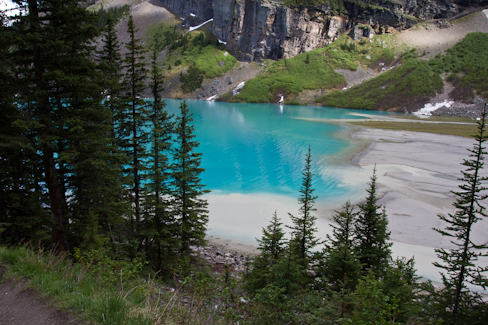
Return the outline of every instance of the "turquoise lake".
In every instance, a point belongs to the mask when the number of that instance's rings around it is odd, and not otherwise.
[[[348,199],[354,200],[365,195],[364,191],[372,171],[365,171],[350,164],[346,156],[351,143],[347,136],[337,136],[344,133],[345,127],[328,121],[342,119],[362,119],[366,115],[389,114],[384,112],[374,112],[318,107],[294,106],[281,106],[277,104],[237,104],[201,101],[187,101],[188,108],[193,115],[196,139],[201,144],[195,151],[203,154],[201,167],[205,169],[201,176],[202,181],[212,193],[204,195],[209,205],[209,220],[207,232],[208,237],[225,239],[255,245],[255,238],[260,236],[262,227],[266,226],[275,211],[285,224],[292,224],[288,213],[297,213],[299,192],[302,180],[302,171],[309,144],[312,154],[313,186],[318,197],[315,203],[318,229],[328,232],[330,212],[339,208]],[[167,110],[172,114],[179,115],[180,100],[167,100]]]
[[[327,168],[327,158],[339,154],[349,145],[349,141],[333,136],[344,128],[340,126],[323,122],[332,119],[359,119],[364,117],[350,115],[356,113],[376,115],[388,113],[349,110],[332,108],[297,106],[282,106],[275,104],[239,104],[199,101],[186,101],[193,116],[196,136],[200,145],[196,151],[202,153],[202,168],[206,169],[202,176],[203,183],[213,192],[221,194],[236,193],[269,193],[296,197],[301,183],[301,172],[309,144],[312,152],[315,193],[320,196],[341,195],[346,190],[339,186],[337,179],[331,178],[329,172],[327,178],[321,176]],[[167,100],[167,110],[171,113],[177,115],[181,101],[175,100]]]

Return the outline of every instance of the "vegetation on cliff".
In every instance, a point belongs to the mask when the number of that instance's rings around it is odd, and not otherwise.
[[[384,48],[381,41],[372,42],[364,40],[358,43],[351,41],[347,35],[343,36],[329,47],[317,49],[288,59],[272,62],[263,74],[247,82],[241,92],[228,101],[235,102],[249,102],[263,103],[276,101],[276,97],[280,94],[290,99],[300,94],[304,90],[341,88],[346,86],[344,76],[334,70],[340,68],[352,70],[356,70],[359,64],[370,66],[378,65],[380,62],[388,64],[393,60],[393,55],[390,49]]]
[[[166,74],[171,75],[179,72],[183,91],[187,93],[195,90],[201,87],[203,78],[215,78],[220,76],[234,67],[237,62],[237,60],[225,50],[225,45],[220,43],[205,27],[200,30],[196,30],[185,34],[177,25],[163,22],[152,26],[145,31],[148,47],[160,51],[167,50],[166,58],[163,64],[167,67]]]

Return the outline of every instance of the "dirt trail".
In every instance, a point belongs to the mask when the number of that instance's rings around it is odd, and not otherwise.
[[[61,311],[50,306],[48,300],[41,297],[41,295],[34,290],[26,288],[26,283],[22,281],[15,283],[9,280],[3,279],[4,267],[0,265],[0,325],[58,325],[81,324],[88,324],[81,321],[71,314],[65,311]]]

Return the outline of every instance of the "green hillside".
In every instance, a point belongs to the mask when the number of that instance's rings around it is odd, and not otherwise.
[[[419,60],[413,52],[404,54],[400,61],[401,65],[370,80],[345,91],[335,91],[321,98],[317,98],[316,102],[324,106],[363,109],[388,110],[402,110],[427,103],[429,98],[442,91],[444,83],[439,75],[447,74],[447,81],[451,82],[455,88],[450,94],[451,98],[462,101],[469,101],[476,93],[486,98],[488,94],[488,35],[480,32],[469,34],[460,42],[448,51],[446,55],[439,55],[428,61]]]

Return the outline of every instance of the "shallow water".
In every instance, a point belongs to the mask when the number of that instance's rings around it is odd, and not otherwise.
[[[215,194],[226,194],[235,193],[248,194],[263,193],[296,197],[301,183],[301,174],[309,144],[312,152],[315,194],[320,197],[342,195],[347,191],[331,171],[335,168],[328,164],[329,158],[340,154],[350,145],[347,140],[334,137],[335,133],[344,128],[340,126],[323,122],[332,119],[355,119],[360,118],[350,114],[358,111],[341,109],[298,106],[288,106],[257,104],[236,104],[200,101],[188,101],[187,103],[194,120],[196,139],[200,144],[196,151],[202,153],[202,168],[206,169],[202,176],[203,183]],[[180,101],[167,100],[167,111],[177,114]],[[369,112],[369,114],[386,114],[382,112]]]
[[[366,174],[339,157],[346,155],[350,141],[335,136],[345,129],[337,124],[327,123],[328,120],[363,118],[351,114],[358,113],[376,115],[389,113],[348,110],[332,108],[297,106],[282,106],[275,104],[238,104],[198,101],[187,101],[188,107],[193,115],[196,139],[201,145],[195,150],[202,153],[202,167],[206,171],[201,175],[202,181],[211,192],[206,197],[209,203],[209,214],[208,235],[242,241],[246,243],[255,243],[255,238],[260,236],[262,227],[266,226],[275,210],[286,225],[290,223],[288,213],[296,214],[298,210],[298,199],[306,153],[310,144],[312,155],[313,187],[317,196],[316,205],[318,219],[319,237],[324,237],[329,228],[327,219],[333,209],[337,209],[348,199],[353,199],[364,195],[370,171]],[[175,100],[167,100],[167,110],[176,115],[181,101]]]

